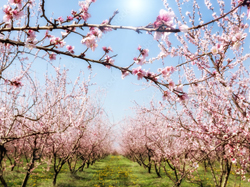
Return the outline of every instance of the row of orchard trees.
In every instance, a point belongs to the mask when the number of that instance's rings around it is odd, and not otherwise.
[[[11,85],[6,83],[1,85],[1,108],[0,135],[1,139],[0,150],[0,179],[3,186],[7,186],[5,179],[6,173],[15,170],[20,167],[24,168],[26,174],[23,180],[22,186],[26,186],[29,178],[33,171],[40,165],[47,165],[46,171],[53,167],[54,174],[53,183],[56,186],[56,179],[62,168],[66,163],[72,173],[82,171],[84,167],[107,155],[111,151],[110,126],[107,122],[107,117],[100,106],[100,102],[97,94],[89,95],[90,77],[87,81],[80,77],[73,83],[68,80],[67,71],[56,68],[56,73],[54,77],[47,75],[45,78],[45,85],[43,86],[33,79],[31,81],[26,73],[21,82],[17,80],[13,80]]]
[[[230,175],[234,172],[241,180],[250,182],[249,176],[250,156],[250,147],[249,110],[249,91],[249,82],[248,78],[240,80],[231,80],[232,82],[238,81],[245,86],[236,86],[233,92],[238,94],[234,94],[232,99],[232,92],[228,92],[217,78],[214,78],[201,84],[191,86],[188,91],[189,99],[181,102],[177,102],[168,98],[168,102],[151,102],[149,107],[137,106],[134,108],[136,115],[125,122],[126,126],[124,130],[122,141],[123,154],[132,160],[137,162],[151,173],[151,168],[155,169],[156,174],[160,177],[164,174],[173,182],[174,186],[180,186],[184,180],[202,186],[206,185],[206,181],[199,174],[200,172],[211,173],[213,185],[217,187],[225,187],[228,183]],[[248,71],[241,70],[241,73],[249,77]],[[235,181],[236,185],[239,180]]]

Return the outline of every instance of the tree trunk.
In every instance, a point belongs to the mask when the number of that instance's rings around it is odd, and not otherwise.
[[[26,187],[28,181],[31,171],[34,167],[35,157],[34,159],[34,154],[33,152],[33,157],[32,157],[30,165],[27,172],[26,171],[26,175],[23,181],[22,187]]]
[[[158,170],[157,165],[158,164],[154,163],[155,169],[157,176],[161,178],[160,171],[160,166]]]
[[[0,180],[4,187],[7,187],[7,184],[3,177],[3,173],[2,164],[3,159],[5,156],[7,151],[4,146],[5,145],[0,145]]]
[[[226,166],[226,171],[222,185],[222,187],[226,187],[228,179],[230,174],[232,163],[228,163],[230,162],[227,160],[226,161],[226,165],[225,168]]]
[[[151,173],[151,163],[149,163],[148,166],[148,173]]]
[[[86,162],[84,162],[81,167],[80,171],[83,172],[84,167]]]
[[[73,160],[68,159],[67,164],[68,162],[69,169],[72,174],[73,172],[73,170],[71,166],[71,161]]]
[[[3,177],[3,173],[4,172],[0,171],[0,180],[3,186],[4,187],[8,187],[6,182]]]
[[[53,178],[53,186],[57,185],[56,184],[57,177],[59,173],[60,172],[56,172],[56,170]]]

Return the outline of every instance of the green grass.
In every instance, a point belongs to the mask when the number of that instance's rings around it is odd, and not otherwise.
[[[88,168],[84,168],[84,172],[79,172],[75,175],[71,175],[67,165],[64,166],[58,176],[57,183],[57,187],[98,187],[107,187],[130,186],[153,187],[166,187],[174,185],[165,175],[163,171],[161,171],[162,178],[158,178],[155,173],[153,167],[151,174],[147,173],[147,170],[135,163],[122,156],[108,156]],[[33,171],[30,178],[28,182],[28,186],[52,187],[53,171],[51,167],[50,171],[45,171],[43,167],[47,167],[41,165]],[[17,168],[12,172],[7,170],[5,173],[5,178],[9,186],[13,186],[17,187],[21,185],[25,174],[23,168]],[[211,174],[209,170],[205,173],[202,167],[199,166],[198,173],[194,173],[193,179],[201,179],[205,187],[213,187],[214,185],[212,179]],[[239,182],[240,177],[232,174],[229,180],[228,187],[234,186],[235,179],[238,181],[235,187],[239,186],[240,180]],[[184,187],[198,186],[200,185],[188,183],[184,181],[181,186]],[[241,186],[250,186],[250,183],[245,181],[241,181]]]

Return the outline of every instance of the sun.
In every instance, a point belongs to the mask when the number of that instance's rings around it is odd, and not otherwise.
[[[124,3],[126,3],[126,7],[130,10],[128,11],[131,11],[131,13],[138,13],[142,11],[143,9],[144,7],[145,9],[145,0],[144,1],[142,0],[128,0]]]

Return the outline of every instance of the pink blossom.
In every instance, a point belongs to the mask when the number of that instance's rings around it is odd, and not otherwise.
[[[56,54],[55,53],[51,53],[50,55],[49,53],[49,59],[52,60],[56,60]]]
[[[88,12],[89,4],[90,3],[86,1],[84,2],[85,1],[80,1],[79,4],[80,8],[81,7],[80,11],[82,12],[80,15],[81,18],[86,22],[88,18],[92,17],[91,16]]]
[[[164,79],[165,77],[165,79],[169,77],[175,70],[174,71],[174,67],[170,66],[168,66],[163,69],[159,69],[158,72],[159,70],[162,75]]]
[[[100,39],[102,36],[102,31],[101,33],[100,29],[92,27],[90,27],[90,33],[87,34],[89,35],[93,35]]]
[[[115,60],[111,58],[107,55],[106,54],[105,61],[107,63],[113,65]],[[109,70],[111,66],[110,65],[106,65],[106,66]]]
[[[231,159],[232,163],[236,164],[237,162],[238,161],[234,158]]]
[[[123,79],[131,73],[128,71],[124,71],[123,69],[122,73],[122,77],[121,75],[122,79]]]
[[[245,175],[240,178],[244,181],[246,180],[246,179]]]
[[[142,52],[141,53],[144,59],[149,56],[148,55],[149,50],[148,49],[144,49],[140,51]]]
[[[66,46],[66,47],[68,51],[72,54],[74,54],[74,48],[76,47],[69,45]]]
[[[139,57],[141,58],[136,58],[138,59],[134,58],[135,60],[135,63],[139,65],[142,65],[146,63],[147,62],[143,59],[145,58]]]
[[[104,33],[111,31],[112,31],[112,29],[108,27],[104,27],[106,26],[100,28],[100,30]],[[103,25],[108,24],[108,20],[104,20],[101,24],[105,24]]]
[[[242,44],[238,41],[236,42],[235,42],[233,46],[233,50],[234,50],[238,51],[241,45]]]
[[[188,95],[185,93],[182,95],[178,95],[178,96],[180,100],[180,101],[184,101],[189,99]]]
[[[156,40],[160,40],[163,35],[163,33],[161,32],[155,32],[154,35],[154,39]]]
[[[45,38],[51,38],[51,35],[49,35],[49,31],[47,29],[45,33]]]
[[[29,38],[29,37],[26,39],[25,46],[26,47],[30,49],[36,48],[35,47],[38,42],[37,39]]]
[[[66,32],[61,31],[62,38],[63,37],[64,37],[68,35],[68,33]]]
[[[109,53],[110,51],[114,52],[113,51],[111,47],[108,47],[108,48],[104,46],[104,47],[101,48],[103,49],[105,53]]]
[[[219,51],[218,50],[217,46],[213,46],[211,49],[212,54],[214,55],[218,54]]]
[[[26,40],[25,45],[27,48],[31,49],[35,48],[35,44],[36,45],[38,41],[37,42],[35,31],[31,30],[29,30],[27,31],[27,35],[28,35]]]
[[[33,39],[37,38],[36,37],[35,31],[31,30],[28,30],[27,32],[28,38]]]
[[[60,39],[62,38],[57,37],[53,37],[50,39],[50,43],[56,45],[56,47],[57,49],[59,44],[59,47],[63,47],[65,44],[64,40]]]
[[[18,88],[23,86],[22,82],[21,81],[21,77],[17,77],[15,78],[10,81],[10,85],[15,87]]]
[[[67,20],[68,22],[73,20],[74,18],[71,16],[67,16]]]
[[[60,24],[65,20],[63,19],[61,15],[57,20]]]
[[[175,16],[173,12],[167,12],[166,10],[162,9],[161,9],[159,13],[159,15],[154,23],[154,27],[157,28],[158,28],[163,25],[166,26],[172,26],[173,24],[173,20]]]
[[[232,40],[233,42],[241,40],[246,38],[247,37],[247,33],[243,33],[239,32],[240,33],[234,34],[236,35],[232,37]]]
[[[74,17],[77,13],[76,11],[72,10],[71,13]]]
[[[9,3],[13,5],[17,5],[20,10],[22,7],[22,0],[9,0]]]
[[[81,8],[83,9],[87,7],[88,9],[90,2],[88,1],[79,1],[79,3],[78,3]]]
[[[197,162],[195,162],[194,164],[193,162],[193,167],[196,168],[200,167],[199,166]]]
[[[152,72],[147,71],[145,76],[151,79],[151,81],[157,81],[158,79],[158,77],[156,76],[157,75]]]
[[[4,6],[3,10],[5,14],[11,15],[12,8],[8,5],[4,5]]]
[[[24,15],[22,11],[19,11],[16,9],[13,10],[9,5],[4,5],[4,6],[3,10],[5,14],[3,18],[3,21],[6,22],[10,22],[12,18],[13,19],[14,17],[14,19],[18,19],[22,17]]]
[[[165,100],[169,98],[171,94],[169,91],[164,91],[163,96],[163,100]]]
[[[10,22],[12,18],[12,15],[4,15],[3,20],[5,22]]]
[[[80,14],[80,17],[86,22],[91,16],[86,10],[84,13]]]
[[[182,25],[180,26],[179,27],[180,31],[183,32],[188,32],[189,27],[186,25]]]
[[[141,66],[138,67],[133,69],[132,72],[133,75],[137,75],[137,79],[139,80],[143,78],[146,74],[145,70],[143,70],[142,71]]]
[[[20,19],[24,14],[22,11],[14,10],[13,9],[12,14],[14,19]]]
[[[92,51],[96,50],[94,49],[99,45],[97,44],[96,43],[96,37],[94,35],[90,35],[86,37],[81,40],[81,43],[86,45],[88,47],[86,48],[91,48]]]
[[[241,173],[240,169],[238,169],[234,172],[239,175]]]
[[[174,87],[175,87],[175,83],[171,80],[169,80],[169,84],[168,85],[170,90],[173,91]]]

